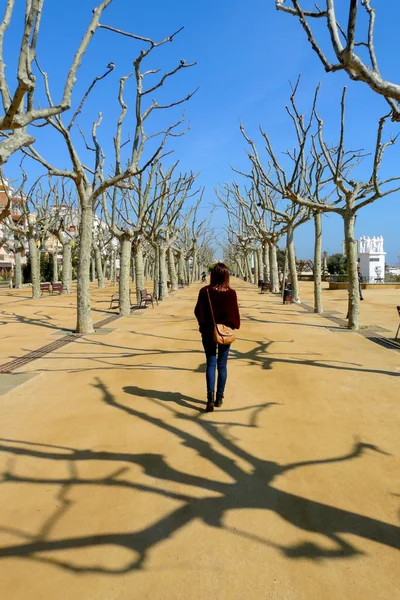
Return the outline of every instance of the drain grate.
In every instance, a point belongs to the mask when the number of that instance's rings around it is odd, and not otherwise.
[[[11,373],[32,361],[40,358],[82,337],[80,334],[72,334],[63,337],[55,341],[14,360],[0,366],[0,373],[4,374]]]

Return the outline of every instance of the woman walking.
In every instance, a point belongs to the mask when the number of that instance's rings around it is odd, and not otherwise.
[[[213,411],[214,407],[221,407],[223,401],[225,386],[227,378],[227,363],[230,344],[217,344],[214,340],[214,323],[221,324],[233,329],[240,329],[240,318],[236,292],[229,285],[229,269],[222,263],[217,263],[211,271],[210,284],[200,290],[194,313],[198,322],[207,363],[206,377],[207,387],[207,412]],[[214,395],[215,390],[216,368],[218,372],[216,399]]]

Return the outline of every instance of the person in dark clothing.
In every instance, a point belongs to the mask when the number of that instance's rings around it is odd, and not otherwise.
[[[240,317],[236,292],[229,285],[229,269],[222,263],[217,263],[211,271],[210,284],[200,289],[198,299],[194,312],[198,322],[207,363],[206,377],[207,389],[207,404],[206,411],[211,412],[216,407],[222,406],[227,376],[227,363],[230,345],[216,344],[213,337],[214,325],[210,305],[211,301],[215,322],[219,324],[223,324],[233,329],[240,329]],[[216,373],[216,368],[218,372],[216,398],[214,398]]]
[[[360,268],[358,265],[357,270],[357,271],[359,286],[359,296],[361,301],[364,300],[362,292],[362,285],[363,277],[362,277]]]

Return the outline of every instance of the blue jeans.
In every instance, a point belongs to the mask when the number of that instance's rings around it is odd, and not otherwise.
[[[207,366],[206,372],[207,392],[214,392],[215,388],[216,370],[218,370],[217,393],[223,395],[225,388],[227,377],[227,364],[230,345],[222,345],[218,344],[218,359],[217,356],[217,345],[211,337],[211,339],[203,337],[202,340],[203,345],[206,356]]]

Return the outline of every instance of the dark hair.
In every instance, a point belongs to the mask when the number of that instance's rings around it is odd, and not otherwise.
[[[210,286],[215,289],[221,291],[225,291],[230,289],[229,282],[229,276],[230,276],[228,267],[223,263],[220,262],[215,264],[211,271],[210,276]]]

